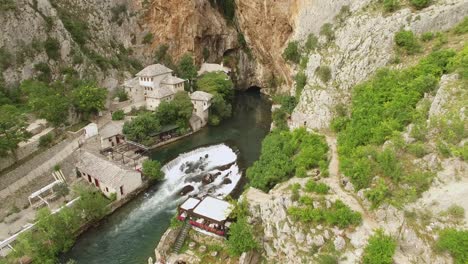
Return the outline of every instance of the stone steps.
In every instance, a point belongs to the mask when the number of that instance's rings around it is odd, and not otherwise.
[[[184,222],[184,224],[181,230],[176,239],[176,241],[173,249],[175,253],[179,253],[184,243],[188,233],[191,228],[191,226],[188,222]]]

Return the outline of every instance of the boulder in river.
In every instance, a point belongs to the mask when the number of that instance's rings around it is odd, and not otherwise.
[[[185,186],[184,186],[180,192],[180,195],[183,196],[193,191],[194,189],[195,188],[191,185],[187,185]]]

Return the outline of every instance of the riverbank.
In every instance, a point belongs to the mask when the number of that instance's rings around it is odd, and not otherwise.
[[[136,264],[147,263],[148,257],[153,256],[155,247],[170,225],[170,219],[174,216],[177,205],[184,199],[178,196],[173,186],[161,182],[154,184],[102,221],[98,228],[91,228],[80,236],[73,248],[65,255],[64,259],[74,258],[80,264],[106,263],[110,258],[115,263]],[[190,136],[160,147],[152,151],[149,155],[151,159],[157,160],[164,164],[176,158],[183,153],[187,153],[193,150],[222,143],[234,149],[237,156],[237,164],[241,173],[258,159],[261,147],[261,141],[270,129],[271,117],[271,104],[268,98],[255,91],[250,91],[236,94],[233,106],[233,117],[223,122],[218,127],[206,127]],[[241,190],[244,182],[242,177],[237,187]],[[127,241],[134,241],[132,244]]]

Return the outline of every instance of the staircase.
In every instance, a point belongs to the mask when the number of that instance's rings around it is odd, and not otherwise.
[[[191,225],[186,221],[185,221],[176,239],[173,250],[174,250],[175,253],[179,253],[185,241],[186,237],[188,233],[191,228]]]

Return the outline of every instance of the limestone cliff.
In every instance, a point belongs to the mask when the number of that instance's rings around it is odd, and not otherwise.
[[[402,28],[411,30],[418,34],[430,31],[441,31],[449,29],[461,21],[468,12],[468,2],[461,0],[444,0],[417,12],[409,8],[405,8],[391,14],[383,14],[372,9],[370,1],[357,1],[350,6],[351,13],[347,17],[331,20],[334,24],[335,40],[331,45],[325,45],[325,39],[321,36],[320,41],[324,47],[317,52],[310,54],[306,70],[306,74],[308,78],[308,84],[302,93],[299,103],[292,116],[292,127],[298,127],[306,124],[308,128],[319,129],[327,129],[333,117],[336,105],[349,102],[350,90],[353,86],[365,80],[379,68],[387,65],[394,56],[394,34]],[[295,38],[300,40],[310,33],[317,33],[317,26],[309,26],[314,20],[314,16],[306,16],[307,11],[303,11],[304,15],[297,21]],[[329,65],[331,72],[331,80],[325,84],[321,81],[316,73],[317,66]]]
[[[7,61],[3,67],[3,77],[8,87],[14,85],[25,79],[36,77],[42,72],[50,72],[51,79],[57,79],[71,69],[79,74],[80,78],[94,76],[111,88],[118,84],[119,72],[112,69],[118,69],[122,72],[128,70],[134,70],[139,67],[140,62],[145,62],[145,53],[140,51],[140,46],[144,33],[139,25],[139,14],[142,7],[135,1],[130,0],[108,1],[89,0],[85,1],[67,0],[63,1],[49,0],[17,0],[8,8],[0,11],[0,46],[2,54]],[[55,50],[59,50],[59,55],[52,56]]]

